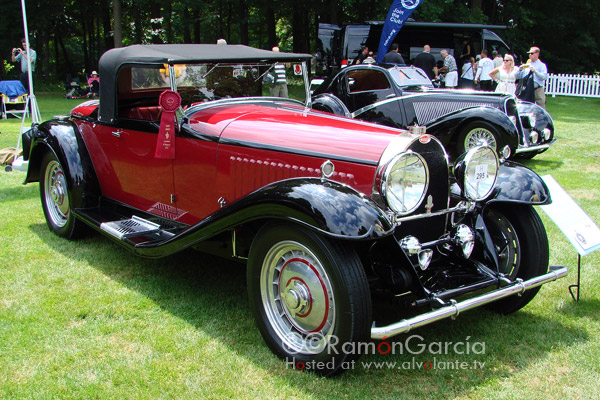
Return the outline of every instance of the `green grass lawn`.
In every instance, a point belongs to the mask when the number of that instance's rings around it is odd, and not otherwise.
[[[395,338],[394,342],[404,343],[411,334],[422,336],[424,344],[451,342],[484,343],[485,354],[440,353],[364,355],[353,370],[331,380],[289,368],[268,350],[252,320],[246,295],[244,267],[193,251],[158,260],[140,259],[98,234],[73,242],[56,237],[47,229],[40,204],[38,184],[22,185],[25,172],[0,173],[0,399],[134,399],[267,398],[332,399],[336,398],[460,399],[599,399],[600,391],[600,251],[582,259],[582,297],[579,303],[573,302],[566,288],[576,280],[577,254],[555,225],[540,211],[549,234],[551,264],[567,265],[571,270],[566,278],[544,286],[532,303],[518,313],[504,317],[482,310],[475,310]],[[555,119],[559,141],[552,149],[525,163],[542,175],[551,173],[591,217],[600,224],[600,99],[548,98],[548,109]],[[43,119],[66,113],[80,101],[62,99],[60,94],[41,94],[37,96]],[[16,145],[20,120],[0,120],[0,148]],[[430,361],[435,368],[415,367]],[[468,368],[454,368],[463,361]],[[377,368],[374,363],[390,363]]]

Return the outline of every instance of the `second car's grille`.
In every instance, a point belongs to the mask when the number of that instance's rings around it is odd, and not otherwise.
[[[487,106],[493,106],[492,104],[483,102],[479,103],[467,102],[454,102],[441,101],[437,102],[419,102],[413,103],[414,109],[417,119],[419,125],[426,125],[430,122],[440,117],[459,110],[470,107]]]

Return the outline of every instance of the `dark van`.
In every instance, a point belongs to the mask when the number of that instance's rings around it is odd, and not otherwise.
[[[423,51],[423,46],[427,44],[431,46],[431,52],[437,59],[441,59],[439,51],[446,48],[450,54],[459,55],[463,47],[465,38],[470,45],[473,56],[479,54],[484,47],[490,55],[494,49],[501,54],[511,53],[510,48],[495,31],[504,30],[507,26],[477,24],[420,22],[409,20],[404,25],[393,41],[399,44],[399,51],[407,63],[411,65],[416,55]],[[319,23],[316,59],[317,63],[316,74],[320,76],[326,76],[351,63],[360,52],[362,46],[368,46],[370,51],[376,52],[378,48],[384,21],[368,21],[364,24],[348,25],[342,27],[331,24]]]

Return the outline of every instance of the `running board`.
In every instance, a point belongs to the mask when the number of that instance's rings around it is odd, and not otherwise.
[[[512,285],[468,299],[458,302],[451,300],[452,304],[426,313],[385,326],[371,328],[371,338],[381,340],[400,334],[409,332],[412,329],[427,325],[434,322],[447,318],[456,318],[460,313],[492,302],[515,294],[520,295],[526,291],[566,276],[568,269],[563,266],[551,266],[548,273],[523,281],[519,279]]]
[[[100,228],[111,235],[119,239],[123,240],[129,237],[137,236],[146,234],[155,233],[160,230],[160,225],[136,216],[134,215],[131,219],[106,222],[100,224]]]

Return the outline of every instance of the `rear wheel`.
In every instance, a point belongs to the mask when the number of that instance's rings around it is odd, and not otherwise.
[[[357,255],[351,248],[330,240],[302,227],[280,224],[270,224],[262,229],[256,237],[250,251],[247,274],[249,298],[254,317],[264,339],[273,352],[297,368],[311,370],[327,376],[336,374],[349,367],[349,362],[360,355],[349,350],[351,345],[343,347],[346,343],[354,343],[369,340],[371,320],[371,300],[365,273]]]
[[[525,280],[544,274],[548,271],[549,255],[548,241],[544,225],[533,207],[528,205],[511,205],[500,207],[489,207],[484,214],[484,219],[498,255],[500,266],[500,272],[513,281],[518,278]],[[504,314],[510,314],[523,307],[533,299],[539,290],[539,287],[524,292],[521,296],[515,295],[492,303],[487,306],[491,310]]]
[[[83,223],[75,218],[72,211],[71,204],[72,199],[69,191],[67,179],[61,164],[52,152],[47,152],[42,160],[39,179],[41,200],[45,218],[50,229],[59,236],[72,239],[78,237],[83,233],[84,227]]]

